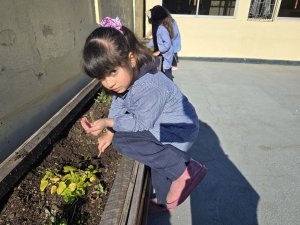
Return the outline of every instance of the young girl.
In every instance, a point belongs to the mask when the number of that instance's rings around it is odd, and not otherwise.
[[[160,8],[165,11],[168,16],[163,20],[163,24],[167,27],[168,24],[172,24],[173,34],[172,40],[171,40],[174,52],[174,54],[172,62],[172,70],[176,70],[179,68],[177,67],[179,62],[178,53],[181,49],[181,37],[180,33],[179,28],[176,22],[171,15],[167,9],[161,6],[158,5],[154,7]],[[146,38],[150,40],[147,46],[149,48],[153,48],[154,46],[152,35],[152,30],[146,34]],[[147,18],[148,16],[148,21],[150,24],[152,23],[151,18],[151,12],[149,9],[148,13]],[[172,33],[172,31],[168,32],[171,33]],[[151,39],[150,37],[151,35]]]
[[[174,38],[173,22],[170,18],[168,12],[161,6],[157,5],[150,9],[149,20],[152,26],[152,31],[153,43],[154,51],[153,56],[157,56],[162,55],[162,72],[164,72],[167,77],[173,80],[172,69],[172,65],[174,54],[174,48],[172,42],[173,36]]]
[[[126,155],[150,167],[152,184],[156,192],[156,196],[151,203],[153,209],[160,210],[171,210],[184,201],[205,175],[207,170],[204,166],[189,158],[186,153],[197,137],[199,124],[195,109],[174,83],[165,76],[158,72],[153,58],[130,30],[121,24],[120,20],[107,17],[101,21],[100,27],[94,30],[87,38],[83,52],[83,67],[86,74],[99,80],[104,88],[113,93],[113,101],[107,118],[101,119],[91,123],[87,118],[82,118],[81,123],[86,132],[96,136],[100,134],[103,129],[107,128],[107,132],[101,134],[98,140],[98,147],[101,154],[112,142],[114,148],[122,154]]]

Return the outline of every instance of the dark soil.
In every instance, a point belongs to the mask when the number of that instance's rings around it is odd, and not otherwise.
[[[96,119],[107,116],[108,106],[104,104],[101,105],[94,103],[90,109],[81,114],[71,128],[62,133],[60,139],[51,148],[48,155],[31,170],[26,175],[4,199],[1,199],[0,210],[0,224],[13,224],[15,225],[26,224],[30,225],[37,224],[41,225],[46,224],[86,224],[90,225],[99,224],[104,208],[114,181],[121,157],[111,146],[98,158],[97,138],[85,134],[80,124],[79,119],[84,115]],[[90,165],[100,168],[102,172],[99,177],[105,189],[106,193],[99,196],[93,196],[92,191],[88,191],[86,196],[75,201],[72,205],[68,205],[64,202],[63,197],[55,194],[50,194],[49,188],[42,192],[40,190],[40,182],[44,175],[46,169],[62,169],[66,164],[74,167],[83,169]],[[68,222],[62,223],[63,220]]]

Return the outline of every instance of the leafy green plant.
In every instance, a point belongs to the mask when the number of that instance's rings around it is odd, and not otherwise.
[[[112,100],[112,96],[107,94],[104,90],[101,90],[100,94],[99,92],[96,99],[95,100],[96,103],[99,104],[103,103],[110,104],[111,104]]]
[[[83,197],[86,193],[88,187],[93,186],[93,188],[99,195],[105,193],[105,191],[96,174],[100,173],[100,169],[98,169],[91,165],[89,165],[85,170],[81,170],[71,166],[65,166],[61,173],[57,170],[46,170],[45,174],[40,183],[40,191],[45,191],[47,187],[50,187],[51,194],[57,194],[63,196],[64,200],[67,204],[71,204],[78,198]]]

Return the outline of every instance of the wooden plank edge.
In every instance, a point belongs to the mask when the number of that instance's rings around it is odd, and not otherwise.
[[[134,225],[139,224],[141,225],[146,224],[147,215],[148,209],[148,205],[150,193],[150,168],[142,164],[139,164],[139,167],[136,181],[129,213],[128,215],[128,219],[126,225]]]
[[[134,190],[136,185],[136,181],[138,177],[138,171],[140,163],[136,161],[134,161],[134,166],[131,174],[130,181],[128,187],[127,193],[126,194],[126,198],[123,207],[122,211],[121,218],[120,222],[117,224],[122,225],[126,225],[129,213],[131,211],[131,207],[132,199],[134,195]]]
[[[143,184],[143,194],[141,198],[141,202],[143,203],[142,211],[140,214],[141,217],[140,217],[138,221],[141,221],[137,224],[146,225],[147,225],[148,209],[150,200],[151,190],[151,179],[150,168],[148,167],[146,167],[144,183]]]
[[[129,157],[123,156],[120,163],[116,177],[107,202],[103,212],[101,220],[99,222],[100,225],[118,225],[124,221],[124,216],[127,217],[128,210],[129,208],[132,195],[137,172],[137,162]]]

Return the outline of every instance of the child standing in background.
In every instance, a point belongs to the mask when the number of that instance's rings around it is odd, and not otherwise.
[[[152,31],[153,43],[154,51],[153,56],[157,56],[162,55],[162,71],[169,79],[173,80],[172,69],[172,65],[174,54],[174,48],[172,42],[174,35],[172,20],[170,20],[169,15],[165,9],[161,6],[157,5],[150,9],[149,17],[149,21],[152,26]]]
[[[167,9],[161,6],[158,5],[154,7],[161,8],[161,10],[165,10],[165,13],[168,15],[164,20],[163,24],[172,24],[173,32],[172,44],[173,46],[174,54],[172,62],[172,70],[177,70],[178,68],[179,59],[178,57],[178,53],[181,49],[181,37],[180,33],[179,28],[176,22]],[[148,17],[148,21],[150,24],[152,23],[151,18],[151,10],[149,10],[147,17]],[[154,46],[153,42],[153,38],[148,44],[149,49],[150,48]],[[147,39],[149,39],[149,31],[148,34],[146,36]],[[152,34],[151,32],[151,36],[152,38]]]
[[[193,143],[198,135],[199,121],[193,106],[174,83],[157,71],[154,59],[130,30],[121,24],[120,20],[107,17],[101,21],[100,26],[91,33],[86,40],[83,52],[83,67],[86,74],[99,80],[103,87],[113,93],[113,99],[108,117],[91,122],[85,118],[81,118],[81,125],[87,133],[98,136],[98,148],[101,153],[112,143],[114,148],[121,153],[134,159],[150,167],[152,185],[156,193],[156,197],[152,199],[150,207],[151,212],[166,210],[172,210],[184,201],[203,178],[207,171],[206,167],[191,159],[186,153]],[[107,127],[107,133],[100,132]]]

